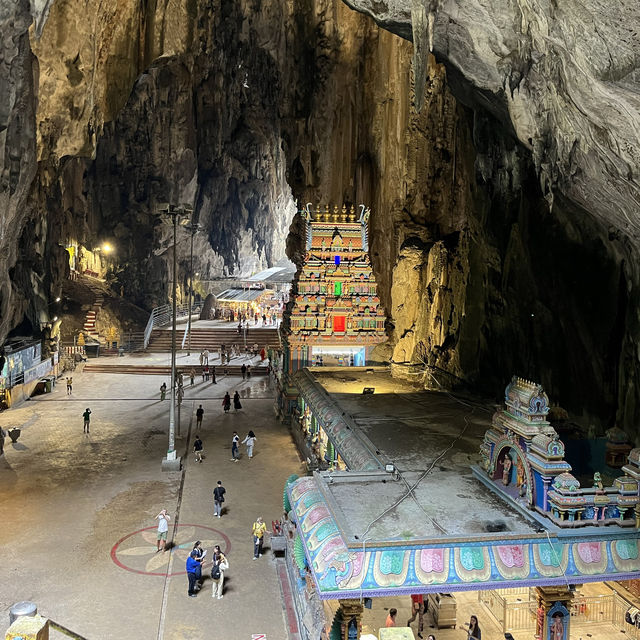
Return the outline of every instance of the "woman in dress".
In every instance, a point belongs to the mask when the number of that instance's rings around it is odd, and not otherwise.
[[[235,411],[242,409],[242,406],[240,401],[240,397],[238,391],[236,391],[234,395],[233,402]]]
[[[222,402],[223,409],[226,414],[230,409],[231,407],[231,398],[228,392],[226,392]]]

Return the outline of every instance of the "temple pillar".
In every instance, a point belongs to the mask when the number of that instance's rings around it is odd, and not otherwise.
[[[360,638],[362,623],[363,605],[359,599],[347,599],[343,600],[339,600],[340,608],[342,615],[342,640],[357,640]]]
[[[564,586],[551,586],[549,587],[536,587],[537,606],[535,640],[568,640],[570,636],[570,620],[571,604],[575,592]]]

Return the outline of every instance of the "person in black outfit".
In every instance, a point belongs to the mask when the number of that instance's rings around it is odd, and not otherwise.
[[[245,364],[243,363],[241,367],[241,372],[243,381],[246,377],[246,374],[247,368]]]
[[[204,412],[202,405],[199,405],[199,407],[196,412],[197,423],[197,427],[201,427],[203,418]]]
[[[240,397],[238,391],[236,391],[234,395],[233,402],[235,411],[242,409],[242,406],[240,401]]]
[[[201,463],[202,461],[203,447],[203,443],[199,436],[200,435],[196,435],[194,443],[194,447],[195,461]]]
[[[221,517],[222,505],[224,501],[224,495],[226,492],[225,488],[222,485],[222,481],[217,481],[217,485],[213,492],[214,502],[214,516]]]

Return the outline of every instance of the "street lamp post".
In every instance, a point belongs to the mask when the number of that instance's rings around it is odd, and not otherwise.
[[[162,462],[162,468],[167,471],[180,469],[180,458],[177,457],[175,446],[175,412],[176,390],[176,332],[177,310],[177,257],[176,250],[178,217],[184,215],[192,213],[192,209],[187,205],[183,205],[177,206],[168,204],[160,208],[161,212],[166,213],[172,217],[173,235],[173,253],[172,257],[173,267],[172,308],[172,329],[171,352],[171,387],[170,406],[169,429],[169,441],[167,455]]]

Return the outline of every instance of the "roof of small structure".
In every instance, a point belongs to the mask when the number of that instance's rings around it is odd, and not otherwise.
[[[620,538],[586,540],[577,536],[560,539],[543,536],[524,536],[518,540],[489,539],[482,541],[443,540],[439,543],[415,544],[409,538],[394,545],[382,545],[367,535],[356,545],[347,545],[325,494],[317,475],[296,480],[287,488],[308,564],[321,599],[380,596],[431,592],[547,585],[634,578],[640,570],[640,541],[633,531]]]
[[[248,282],[281,283],[289,283],[293,281],[296,271],[296,265],[288,260],[284,259],[272,267],[257,273],[247,278]]]
[[[330,415],[328,435],[348,433],[349,446],[363,454],[349,472],[324,472],[299,480],[287,488],[307,559],[321,598],[349,597],[520,586],[524,584],[561,584],[608,579],[625,579],[640,570],[640,551],[636,531],[587,527],[578,531],[560,529],[549,520],[533,516],[525,509],[504,501],[487,488],[494,486],[490,480],[474,475],[470,466],[479,458],[477,450],[490,423],[491,409],[447,394],[421,390],[404,381],[391,378],[388,368],[312,368],[305,373],[301,391],[321,423]],[[371,461],[393,464],[403,479],[373,468]],[[374,394],[361,394],[364,387],[375,387]]]
[[[265,294],[265,289],[248,289],[232,288],[224,291],[216,296],[218,302],[248,302],[256,300]]]

